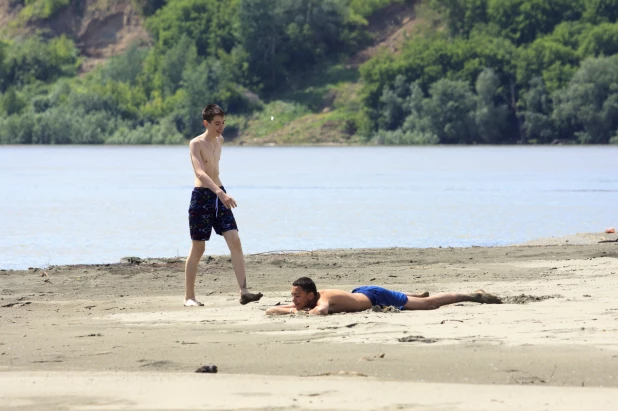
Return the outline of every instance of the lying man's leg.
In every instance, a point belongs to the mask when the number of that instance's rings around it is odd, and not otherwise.
[[[408,297],[408,301],[403,308],[406,310],[431,310],[436,309],[442,306],[462,302],[474,302],[486,304],[501,304],[502,302],[499,297],[487,293],[482,290],[478,290],[473,293],[468,294],[456,293],[441,293],[428,297],[424,298]]]
[[[430,293],[426,291],[421,294],[417,294],[406,292],[403,293],[407,295],[405,296],[416,298],[422,298],[429,297]]]

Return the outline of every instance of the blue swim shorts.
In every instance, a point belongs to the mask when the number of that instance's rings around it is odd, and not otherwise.
[[[368,297],[373,305],[386,306],[393,306],[399,309],[403,309],[408,300],[407,295],[401,292],[389,290],[378,286],[361,286],[353,290],[352,293],[360,293]]]

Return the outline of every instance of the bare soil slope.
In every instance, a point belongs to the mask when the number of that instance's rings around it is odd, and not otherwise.
[[[46,20],[37,20],[26,23],[25,26],[11,29],[10,36],[17,36],[34,33],[41,30],[51,36],[66,35],[74,40],[85,59],[82,69],[85,73],[109,57],[122,53],[134,42],[146,43],[150,42],[149,35],[143,27],[143,21],[130,0],[89,0],[79,1],[73,0],[69,6]],[[12,21],[17,19],[22,7],[7,0],[0,0],[0,23],[4,28]]]

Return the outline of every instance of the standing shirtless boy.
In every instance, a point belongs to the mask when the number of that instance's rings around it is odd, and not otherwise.
[[[236,201],[227,194],[219,178],[219,163],[223,140],[222,133],[225,126],[225,113],[218,105],[210,104],[202,111],[203,123],[206,128],[205,132],[190,141],[190,155],[195,175],[195,187],[192,193],[189,211],[189,222],[192,245],[190,254],[186,261],[185,270],[185,306],[204,306],[195,297],[195,282],[199,262],[205,250],[205,241],[209,240],[213,227],[217,234],[223,236],[229,248],[233,267],[240,289],[240,303],[244,305],[250,302],[258,301],[262,297],[262,293],[250,293],[247,289],[244,257],[235,219],[231,209],[237,206]]]

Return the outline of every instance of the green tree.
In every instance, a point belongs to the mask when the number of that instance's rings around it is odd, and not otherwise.
[[[436,126],[435,119],[431,118],[426,112],[428,105],[429,99],[425,98],[422,90],[416,81],[409,86],[410,93],[406,100],[406,111],[408,114],[400,131],[404,132],[402,142],[403,143],[407,141],[408,144],[435,144],[440,142],[440,138],[437,134],[438,130]]]
[[[14,88],[10,88],[0,96],[0,109],[7,115],[12,115],[21,113],[22,111],[27,105],[26,101],[16,92]]]
[[[509,136],[507,129],[510,112],[502,97],[500,80],[494,71],[490,69],[485,69],[478,77],[476,84],[476,90],[478,97],[478,105],[474,114],[475,122],[477,126],[479,136],[482,142],[495,144],[506,141]]]
[[[25,6],[20,12],[18,18],[21,21],[27,22],[33,20],[42,20],[47,19],[70,5],[70,0],[27,0],[21,1]]]
[[[558,44],[568,47],[574,50],[578,49],[580,45],[582,35],[590,31],[594,27],[592,24],[584,22],[580,20],[581,21],[566,21],[557,25],[552,33],[544,37],[547,41],[551,41]]]
[[[404,121],[402,127],[395,130],[384,130],[378,134],[378,140],[382,139],[386,142],[392,144],[410,143],[415,144],[437,143],[450,144],[468,144],[478,140],[478,130],[475,120],[475,114],[479,99],[474,95],[467,82],[442,79],[429,86],[429,97],[425,98],[419,85],[415,82],[408,87],[409,93],[402,111],[407,115]]]
[[[410,86],[403,75],[398,75],[392,87],[385,86],[380,101],[381,121],[380,128],[386,130],[394,130],[399,128],[409,113],[406,106],[406,100],[409,96],[410,92]]]
[[[178,104],[174,111],[175,120],[181,133],[187,138],[191,138],[203,132],[204,128],[201,114],[202,110],[207,104],[214,103],[218,104],[227,111],[242,112],[247,104],[239,88],[234,82],[233,74],[220,61],[213,59],[207,59],[194,69],[184,70],[182,84],[182,98],[177,100]]]
[[[377,120],[380,116],[376,109],[380,106],[380,100],[385,88],[390,88],[397,77],[402,74],[408,84],[417,82],[424,91],[428,90],[429,86],[438,80],[448,76],[449,72],[460,72],[465,65],[468,49],[466,40],[457,38],[451,40],[443,33],[434,33],[423,36],[416,37],[405,43],[399,56],[384,52],[378,54],[360,67],[360,72],[363,85],[362,93],[363,103],[368,111],[367,115]]]
[[[248,55],[249,71],[260,80],[266,90],[271,91],[286,85],[296,76],[306,72],[317,64],[342,54],[349,53],[354,50],[361,38],[357,33],[367,22],[353,16],[348,5],[349,0],[239,0],[238,31],[239,42]]]
[[[35,124],[31,116],[17,114],[6,117],[0,117],[0,143],[5,144],[33,144],[32,138]]]
[[[520,85],[528,85],[536,77],[541,76],[550,91],[556,90],[568,83],[576,69],[579,61],[576,51],[571,48],[558,43],[549,38],[541,37],[528,46],[525,46],[520,49],[519,58],[517,62],[517,80]]]
[[[618,0],[582,0],[583,5],[585,6],[585,10],[583,14],[583,20],[595,24],[606,22],[616,22],[618,19]]]
[[[434,133],[438,138],[440,143],[447,144],[468,144],[477,141],[478,135],[474,115],[477,104],[477,99],[467,82],[457,81],[442,79],[433,84],[430,88],[430,98],[425,102],[424,107],[425,115],[430,118]]]
[[[175,0],[168,3],[147,20],[147,27],[155,39],[157,47],[164,53],[175,46],[184,35],[193,40],[199,56],[206,57],[210,56],[217,57],[220,51],[230,52],[237,43],[236,31],[237,27],[238,6],[239,0],[222,1],[218,0]]]
[[[348,0],[347,4],[351,13],[358,15],[364,18],[370,16],[376,12],[394,3],[403,3],[410,0]]]
[[[429,0],[429,5],[443,17],[451,35],[456,36],[468,36],[478,24],[488,23],[487,8],[488,0]]]
[[[413,38],[405,44],[399,56],[388,53],[381,53],[360,67],[360,71],[363,82],[362,98],[369,117],[377,118],[381,116],[377,109],[384,92],[391,89],[394,81],[401,75],[407,84],[417,82],[423,91],[427,92],[431,84],[441,79],[462,80],[472,86],[484,69],[490,66],[498,78],[502,87],[506,87],[515,81],[515,64],[517,52],[514,45],[506,39],[486,37],[479,33],[472,33],[469,39],[458,37],[450,39],[442,33],[432,33],[427,35]]]
[[[197,49],[194,43],[190,40],[188,36],[183,35],[178,43],[168,50],[163,57],[160,64],[161,88],[164,96],[168,96],[172,95],[180,88],[184,72],[193,70],[196,66],[198,61]]]
[[[109,81],[126,83],[133,86],[137,85],[139,76],[142,72],[144,63],[149,50],[142,47],[138,44],[134,43],[121,55],[113,57],[103,66],[99,70],[100,81],[104,83]]]
[[[11,44],[7,53],[4,63],[4,77],[2,83],[2,91],[11,86],[21,87],[35,81],[52,82],[63,76],[74,76],[77,72],[80,62],[78,51],[73,42],[64,35],[47,41],[35,36]]]
[[[275,87],[278,81],[284,78],[286,74],[284,70],[285,55],[282,51],[285,40],[285,27],[282,10],[282,2],[278,0],[240,0],[239,9],[239,41],[248,53],[250,71],[256,75],[268,87]]]
[[[551,117],[553,109],[553,102],[541,77],[536,77],[531,80],[530,87],[522,95],[523,108],[522,115],[524,120],[522,129],[528,142],[531,141],[538,143],[549,143],[558,137],[556,128]]]
[[[589,58],[584,61],[573,77],[566,88],[558,91],[554,94],[554,110],[552,116],[561,128],[569,131],[578,138],[581,143],[607,143],[611,137],[615,135],[618,128],[618,54],[610,57]]]
[[[163,7],[167,2],[167,0],[133,0],[133,2],[137,8],[143,16],[150,16],[156,13],[156,11]]]
[[[581,34],[579,39],[580,43],[578,52],[581,57],[600,56],[600,55],[609,56],[618,53],[618,23],[604,23],[592,27],[587,31]]]
[[[134,128],[126,127],[119,127],[114,134],[105,140],[105,144],[176,144],[180,143],[184,140],[181,134],[177,131],[175,124],[171,118],[165,118],[161,123],[155,124],[149,122],[143,125]]]
[[[551,33],[558,24],[564,21],[579,20],[584,10],[580,0],[488,0],[487,11],[488,20],[501,28],[503,35],[518,45],[530,43],[536,39],[539,35]]]
[[[94,84],[84,81],[83,84],[74,85],[62,106],[71,112],[83,112],[87,114],[94,112],[104,112],[109,116],[117,117],[126,120],[134,120],[139,118],[139,109],[146,101],[146,97],[141,89],[137,87],[132,87],[126,83],[109,81],[104,84]]]

